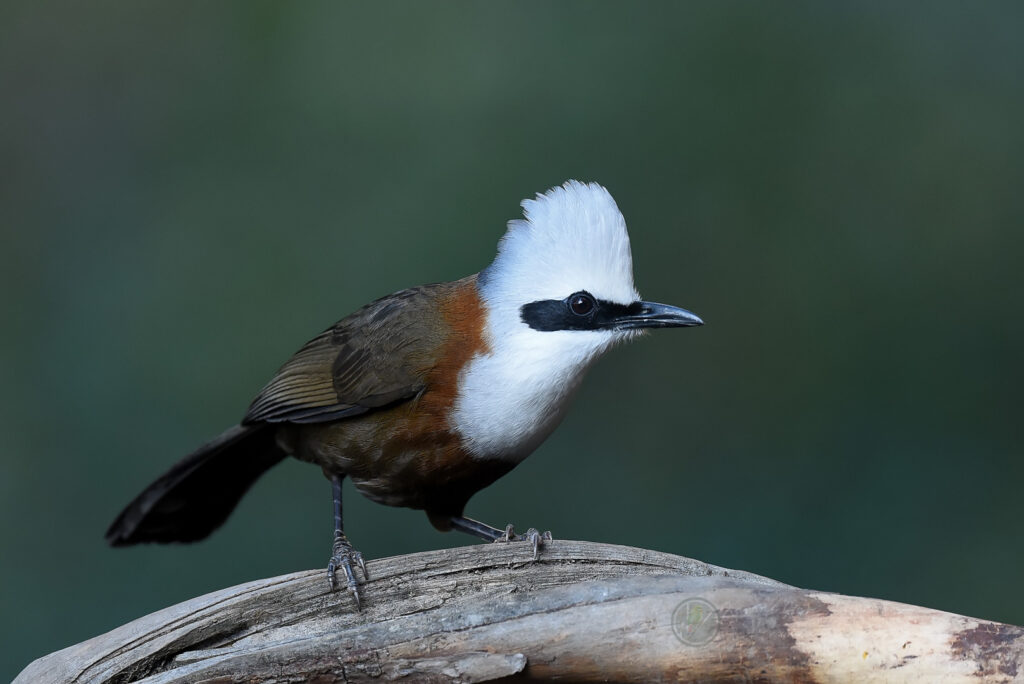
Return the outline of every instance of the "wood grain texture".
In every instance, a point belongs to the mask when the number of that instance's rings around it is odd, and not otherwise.
[[[761,577],[655,551],[583,542],[549,542],[536,563],[525,543],[481,545],[370,561],[363,611],[356,613],[347,592],[329,593],[322,570],[309,571],[243,584],[169,607],[95,638],[36,660],[15,682],[207,682],[522,681],[535,680],[639,682],[670,681],[901,682],[1024,681],[1024,629],[886,601],[802,590]]]

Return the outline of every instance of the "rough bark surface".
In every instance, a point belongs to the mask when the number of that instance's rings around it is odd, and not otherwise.
[[[247,583],[180,603],[33,662],[15,681],[22,682],[338,682],[466,682],[539,680],[641,682],[674,681],[841,682],[893,682],[1024,681],[1024,629],[903,604],[798,589],[762,577],[653,551],[586,542],[557,541],[546,544],[535,563],[528,543],[481,545],[370,561],[362,612],[357,612],[348,593],[328,591],[323,571],[309,571]]]

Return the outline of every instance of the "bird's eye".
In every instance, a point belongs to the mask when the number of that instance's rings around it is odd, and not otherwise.
[[[596,303],[593,297],[588,292],[579,292],[570,296],[567,301],[570,309],[574,314],[581,316],[585,316],[589,314],[594,310]]]

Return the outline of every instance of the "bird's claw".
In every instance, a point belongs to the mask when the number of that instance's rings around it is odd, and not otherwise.
[[[551,541],[553,538],[550,531],[540,532],[535,528],[530,528],[522,535],[515,533],[513,524],[508,524],[505,529],[504,534],[494,541],[497,543],[502,543],[516,541],[527,541],[531,542],[533,549],[533,559],[537,560],[539,556],[539,550],[543,541]]]
[[[331,557],[328,564],[327,571],[328,580],[332,591],[337,589],[336,571],[340,568],[344,571],[348,591],[352,594],[358,610],[361,610],[361,599],[355,572],[352,567],[353,561],[359,567],[365,580],[369,579],[365,563],[362,554],[353,548],[351,544],[344,535],[337,535],[334,541]]]

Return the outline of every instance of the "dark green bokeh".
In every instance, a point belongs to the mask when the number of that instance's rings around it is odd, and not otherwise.
[[[599,363],[564,425],[527,463],[473,500],[469,513],[488,522],[547,526],[558,536],[652,547],[774,577],[800,586],[897,600],[1024,624],[1020,403],[1024,234],[1024,49],[1021,5],[761,4],[446,3],[366,4],[175,3],[5,4],[0,11],[0,283],[2,287],[0,517],[0,680],[12,677],[27,661],[172,603],[245,580],[325,565],[330,540],[329,487],[315,468],[289,461],[259,482],[221,532],[193,547],[106,549],[101,533],[123,504],[177,458],[237,420],[265,379],[306,339],[371,298],[417,283],[457,278],[485,266],[519,200],[571,177],[602,182],[613,192],[631,227],[638,287],[649,298],[689,307],[708,321],[703,329],[657,332]],[[350,494],[346,503],[349,534],[369,558],[466,543],[434,531],[420,512],[383,508]]]

